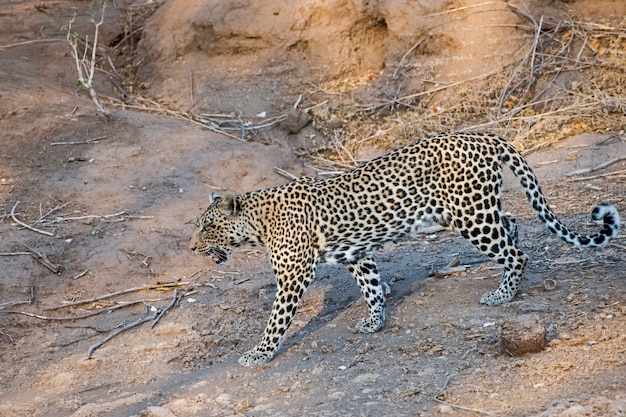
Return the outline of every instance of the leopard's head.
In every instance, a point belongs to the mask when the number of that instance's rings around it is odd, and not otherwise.
[[[223,197],[213,194],[211,203],[207,209],[197,220],[190,244],[190,248],[197,254],[202,254],[214,260],[218,265],[227,262],[232,252],[233,248],[243,243],[246,239],[246,230],[241,221],[240,216],[240,207],[237,197],[230,195]]]

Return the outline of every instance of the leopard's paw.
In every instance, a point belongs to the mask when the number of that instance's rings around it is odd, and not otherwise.
[[[240,365],[247,367],[263,364],[269,362],[273,357],[273,352],[265,352],[267,351],[259,352],[256,348],[246,352],[240,357],[238,361]]]
[[[507,302],[511,300],[514,296],[508,296],[503,294],[498,291],[493,292],[487,292],[482,295],[480,302],[481,304],[485,304],[489,306],[494,306],[502,304]]]
[[[361,333],[372,333],[376,332],[382,328],[384,324],[384,319],[380,317],[374,317],[370,316],[359,320],[356,326],[356,330]]]

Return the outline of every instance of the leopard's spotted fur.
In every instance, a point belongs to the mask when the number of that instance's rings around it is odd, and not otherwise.
[[[494,135],[474,133],[438,134],[391,152],[335,177],[327,179],[301,178],[280,187],[215,199],[197,221],[191,244],[192,249],[221,263],[227,260],[233,248],[248,243],[265,245],[268,249],[278,288],[270,318],[260,343],[241,357],[239,362],[246,366],[267,362],[274,356],[296,312],[299,302],[314,276],[317,262],[322,261],[344,263],[356,280],[367,303],[370,314],[356,325],[357,330],[365,333],[378,331],[385,322],[385,295],[373,253],[384,245],[414,234],[421,224],[435,222],[454,229],[490,258],[502,265],[503,277],[497,290],[482,295],[481,303],[494,306],[511,300],[517,292],[527,258],[518,247],[515,221],[503,213],[500,197],[502,165],[508,166],[520,181],[532,206],[548,229],[565,241],[579,247],[603,246],[619,232],[620,220],[616,209],[609,205],[597,205],[592,212],[592,219],[603,221],[602,229],[594,235],[584,236],[572,232],[558,220],[546,202],[533,172],[521,155],[506,141]]]

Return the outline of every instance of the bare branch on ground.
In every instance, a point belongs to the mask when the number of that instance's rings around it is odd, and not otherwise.
[[[21,221],[16,217],[15,210],[17,206],[21,203],[17,200],[11,211],[11,216],[14,221],[21,226],[26,228],[37,233],[43,234],[47,236],[53,237],[57,236],[53,233],[35,228]]]

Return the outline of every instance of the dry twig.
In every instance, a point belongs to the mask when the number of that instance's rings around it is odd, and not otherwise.
[[[573,178],[566,180],[570,182],[579,181],[585,181],[593,179],[610,177],[613,176],[626,176],[626,170],[620,170],[618,171],[611,172],[607,173],[590,176],[577,178]]]
[[[62,39],[58,39],[52,38],[50,39],[38,39],[20,42],[12,44],[4,45],[0,45],[0,51],[6,49],[20,46],[41,43],[58,42],[64,40]]]
[[[73,277],[73,280],[75,280],[84,276],[90,273],[90,271],[91,270],[87,269],[77,275]]]
[[[113,338],[118,335],[122,333],[146,322],[155,319],[157,313],[155,312],[154,314],[140,318],[135,321],[120,328],[112,332],[104,338],[95,344],[91,346],[88,350],[88,360],[92,357],[94,351]]]
[[[99,143],[99,141],[107,139],[109,139],[109,136],[101,136],[103,137],[98,137],[96,138],[83,141],[74,141],[58,142],[54,142],[50,143],[51,146],[64,145],[78,145],[91,144],[95,144]]]
[[[46,255],[39,252],[31,248],[24,244],[22,244],[25,248],[29,250],[33,258],[38,262],[48,269],[56,274],[60,274],[62,272],[63,268],[61,265],[52,263],[47,257]]]
[[[140,325],[151,320],[153,321],[151,328],[154,328],[161,318],[182,298],[195,292],[187,292],[183,294],[179,294],[175,288],[174,292],[174,296],[171,302],[163,309],[156,309],[152,315],[141,318],[123,327],[114,331],[98,342],[90,347],[88,351],[88,358],[91,358],[95,350],[114,337],[132,328]]]
[[[295,175],[289,172],[278,167],[273,167],[274,171],[280,175],[281,175],[291,180],[292,180],[299,178]]]
[[[32,301],[30,300],[26,300],[22,301],[11,301],[3,303],[0,303],[0,308],[3,308],[9,306],[21,305],[26,304],[30,305]]]
[[[19,205],[20,201],[16,201],[16,202],[11,211],[11,216],[14,221],[18,224],[34,232],[46,235],[46,236],[57,237],[54,233],[49,232],[38,229],[31,226],[21,221],[16,217],[15,210],[18,205]]]
[[[181,295],[180,296],[176,288],[174,291],[174,296],[171,302],[164,308],[160,310],[160,311],[154,320],[151,327],[154,328],[161,318],[165,315],[167,311],[173,307],[185,294]]]
[[[89,303],[122,295],[140,291],[159,290],[169,289],[189,285],[191,282],[178,282],[174,283],[163,283],[151,285],[145,285],[127,289],[86,299],[69,302],[67,302],[61,305],[47,309],[47,311],[51,311],[73,306]]]
[[[42,315],[23,311],[13,310],[0,310],[0,313],[7,314],[15,314],[50,321],[70,321],[79,320],[95,316],[100,314],[109,313],[124,308],[133,306],[139,304],[143,304],[162,301],[166,298],[160,298],[158,299],[145,299],[139,300],[118,302],[116,305],[93,311],[81,315],[63,316],[54,316]]]
[[[489,415],[494,415],[484,411],[466,407],[461,406],[444,401],[439,398],[445,391],[451,379],[451,375],[448,375],[444,384],[442,388],[433,396],[433,400],[439,403],[450,407],[469,412],[473,413]]]
[[[42,205],[40,202],[40,217],[35,223],[35,224],[39,224],[47,217],[54,212],[63,208],[69,204],[69,202],[59,205],[57,205],[46,213],[44,215],[42,212]]]
[[[593,167],[585,168],[577,170],[571,172],[566,174],[566,176],[571,176],[584,174],[589,173],[603,169],[615,163],[626,160],[626,157],[617,157],[610,160],[600,164]]]
[[[469,265],[460,265],[451,267],[446,266],[445,268],[441,269],[438,270],[433,273],[433,276],[437,278],[443,278],[449,275],[450,275],[461,272],[465,272],[469,269]]]
[[[14,340],[14,339],[8,334],[3,331],[3,329],[0,329],[0,335],[6,336],[10,341],[12,344]]]
[[[242,138],[231,134],[220,128],[215,126],[208,121],[199,116],[194,115],[188,112],[184,112],[170,109],[153,100],[139,96],[133,96],[129,94],[129,95],[136,104],[130,104],[111,97],[108,100],[119,107],[127,109],[134,109],[151,113],[164,114],[171,117],[182,119],[201,126],[215,132],[229,137],[241,141]]]
[[[396,77],[398,72],[401,68],[406,58],[422,43],[424,39],[422,38],[415,43],[402,57],[399,63],[393,73],[392,78]]]
[[[53,224],[71,221],[77,221],[93,219],[99,219],[106,220],[112,222],[118,222],[135,219],[140,220],[145,220],[154,219],[154,216],[136,216],[128,215],[126,210],[110,214],[96,215],[73,216],[67,217],[62,216],[58,216],[48,222],[49,224]],[[37,223],[42,223],[40,218]]]

